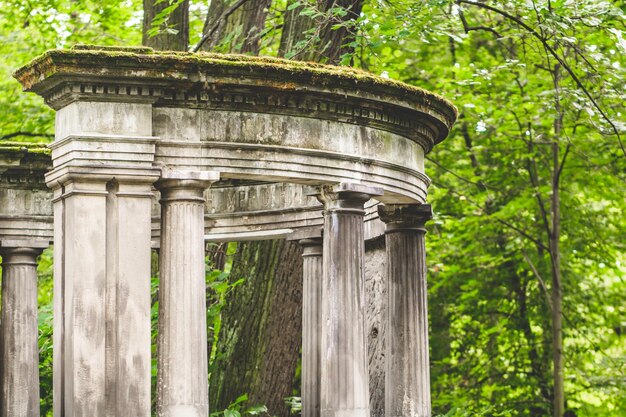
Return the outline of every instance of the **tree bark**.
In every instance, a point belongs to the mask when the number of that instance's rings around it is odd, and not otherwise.
[[[166,0],[157,4],[157,0],[143,0],[144,13],[143,30],[143,37],[142,41],[143,45],[159,50],[188,51],[189,35],[189,0],[183,0],[169,16],[167,20],[167,27],[178,32],[172,33],[166,31],[151,37],[148,33],[156,16],[166,8],[170,6],[170,2]]]
[[[360,16],[363,5],[363,0],[318,0],[287,11],[285,15],[285,22],[279,50],[280,55],[300,60],[320,62],[337,65],[342,61],[343,55],[353,53],[354,47],[350,44],[355,38],[354,28],[349,26]],[[322,13],[322,17],[316,18],[299,15],[305,8],[315,8]],[[346,12],[343,16],[334,12],[340,8]]]
[[[562,328],[562,283],[560,259],[560,203],[559,186],[560,174],[564,161],[560,161],[560,145],[559,141],[562,128],[562,121],[563,115],[559,98],[560,64],[554,67],[553,76],[556,97],[555,102],[554,138],[551,146],[552,148],[553,166],[551,182],[551,210],[552,224],[549,242],[552,278],[552,340],[554,384],[553,417],[563,417],[565,405],[564,396],[564,374]]]
[[[244,393],[248,395],[250,404],[265,404],[270,414],[281,417],[290,415],[283,398],[292,395],[301,340],[301,309],[302,265],[301,252],[296,242],[272,241],[240,243],[232,266],[231,279],[247,278],[245,283],[232,294],[222,315],[222,326],[217,347],[217,361],[214,365],[209,388],[211,411],[222,410]],[[211,4],[203,32],[203,41],[199,50],[259,54],[261,36],[270,3],[270,0],[241,0],[227,3],[223,0],[215,0]],[[350,34],[347,29],[331,30],[337,20],[322,22],[299,15],[301,8],[286,12],[280,56],[306,37],[302,32],[319,26],[318,35],[327,45],[322,52],[315,52],[321,43],[311,44],[306,49],[308,55],[294,58],[338,63],[342,54],[350,50],[343,46]],[[343,4],[334,4],[350,10],[343,20],[358,18],[363,0],[343,0]],[[333,6],[333,2],[327,1],[319,5],[327,12]]]
[[[217,347],[218,353],[211,379],[209,392],[212,411],[223,410],[243,393],[249,396],[248,405],[266,404],[270,415],[289,416],[289,409],[283,400],[292,394],[301,340],[302,263],[302,251],[297,243],[283,240],[246,242],[239,246],[233,262],[231,281],[245,278],[246,282],[235,290],[223,313],[223,323]]]
[[[211,2],[203,30],[203,42],[199,50],[231,53],[246,53],[254,55],[258,55],[261,48],[261,34],[264,27],[271,0],[246,0],[230,1],[216,0]]]

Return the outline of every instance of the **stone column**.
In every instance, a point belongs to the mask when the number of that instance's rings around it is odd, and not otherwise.
[[[203,195],[205,189],[219,177],[215,172],[170,171],[165,173],[155,185],[161,193],[161,237],[159,262],[160,268],[157,403],[157,416],[162,417],[206,417],[208,413],[208,376],[205,286],[204,225],[205,201]]]
[[[151,376],[150,325],[150,253],[152,184],[158,177],[158,171],[150,170],[115,171],[106,169],[67,167],[48,173],[48,181],[55,193],[54,206],[54,413],[55,417],[114,417],[130,415],[141,417],[150,417],[150,380]]]
[[[431,417],[428,326],[427,295],[425,254],[425,222],[431,218],[431,205],[423,205],[397,205],[379,206],[379,216],[386,224],[386,249],[388,260],[387,288],[388,300],[386,354],[385,417]]]
[[[161,169],[154,165],[157,137],[152,136],[152,103],[156,98],[135,89],[134,98],[125,95],[126,88],[112,89],[104,86],[79,88],[64,84],[62,98],[56,104],[55,140],[51,145],[53,168],[45,177],[47,185],[53,189],[54,237],[54,417],[149,417],[151,409],[150,284],[151,209],[154,195],[152,184],[161,176]],[[89,91],[97,92],[95,97],[85,98]]]
[[[321,417],[369,417],[369,383],[366,328],[365,321],[364,254],[364,238],[363,234],[364,204],[372,196],[383,194],[381,189],[346,182],[333,187],[323,187],[317,197],[324,205],[322,310],[321,359]]]
[[[296,232],[287,239],[296,240],[303,248],[303,282],[302,305],[302,360],[301,381],[302,417],[320,417],[320,391],[321,371],[320,364],[322,321],[321,315],[323,263],[322,259],[323,245],[321,228],[314,228]]]
[[[37,302],[37,264],[36,259],[43,249],[48,246],[48,242],[25,241],[21,242],[15,241],[8,244],[2,241],[0,249],[2,260],[2,312],[0,332],[0,417],[36,417],[40,416],[39,397],[39,372]]]

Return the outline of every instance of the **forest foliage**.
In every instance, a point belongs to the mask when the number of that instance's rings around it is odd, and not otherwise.
[[[435,91],[457,104],[460,118],[449,137],[428,155],[427,173],[433,181],[428,196],[435,213],[427,235],[433,402],[435,412],[451,415],[554,416],[559,391],[563,392],[561,416],[626,416],[626,242],[626,140],[625,105],[626,5],[620,1],[582,0],[512,0],[508,1],[436,0],[365,0],[354,17],[347,8],[308,0],[266,2],[264,28],[256,28],[256,54],[325,61],[310,51],[324,51],[326,44],[318,29],[326,25],[345,33],[345,44],[336,61]],[[69,47],[78,43],[110,45],[141,45],[143,8],[138,0],[0,0],[0,114],[0,141],[52,141],[54,115],[38,96],[22,93],[19,84],[11,78],[11,72],[47,49]],[[46,251],[40,264],[40,331],[42,410],[49,413],[51,386],[51,255]],[[207,274],[210,331],[219,330],[221,309],[228,301],[228,275],[214,271]],[[206,1],[189,1],[189,49],[202,43],[211,6]],[[288,13],[319,22],[288,46],[280,42]],[[243,28],[231,24],[228,33],[210,47],[214,50],[249,52]],[[177,32],[163,12],[151,29],[153,34]],[[170,13],[184,1],[163,0]]]

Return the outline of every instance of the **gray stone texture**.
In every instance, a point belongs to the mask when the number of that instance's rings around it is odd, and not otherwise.
[[[385,238],[387,257],[387,324],[385,388],[385,417],[431,417],[431,412],[428,330],[427,296],[425,250],[425,222],[432,217],[430,205],[422,205],[396,206],[379,206],[380,218],[387,223]]]
[[[321,417],[369,417],[369,379],[367,349],[365,284],[363,263],[365,250],[363,232],[364,203],[372,197],[380,194],[383,190],[359,185],[343,183],[338,186],[322,188],[318,197],[324,204],[322,309],[321,366]]]
[[[156,186],[160,190],[162,210],[161,223],[159,306],[157,403],[157,416],[162,417],[206,417],[209,411],[208,398],[208,370],[206,320],[206,295],[204,249],[204,203],[203,192],[217,177],[213,173],[181,172],[166,172]]]
[[[302,417],[320,417],[321,347],[322,319],[321,305],[322,307],[323,251],[323,243],[320,229],[316,228],[309,238],[300,239],[299,243],[303,248],[303,283],[302,306],[302,362],[301,381]]]
[[[0,249],[2,260],[2,303],[0,333],[0,417],[36,417],[40,416],[39,405],[39,361],[37,317],[37,266],[36,259],[43,248],[19,247],[8,248],[3,245]]]
[[[368,338],[368,348],[370,391],[370,408],[372,417],[384,417],[385,371],[386,305],[386,290],[387,260],[384,236],[366,242],[365,249],[365,284],[367,299],[367,309],[366,313]]]

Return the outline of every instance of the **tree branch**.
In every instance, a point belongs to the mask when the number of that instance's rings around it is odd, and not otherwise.
[[[468,33],[471,31],[477,31],[481,30],[490,32],[496,36],[496,39],[500,39],[504,37],[503,36],[493,28],[486,26],[469,26],[469,25],[462,10],[459,10],[458,13],[459,13],[459,17],[461,21],[465,32]]]
[[[571,147],[571,143],[568,143],[565,150],[557,171],[555,175],[555,180],[557,184],[559,182],[562,171]]]
[[[467,4],[491,11],[511,20],[529,32],[534,37],[540,41],[549,52],[565,69],[572,78],[576,84],[583,92],[603,118],[611,127],[618,140],[621,150],[626,158],[626,148],[623,143],[617,127],[608,116],[589,92],[578,77],[569,66],[547,42],[545,38],[534,29],[520,19],[504,11],[489,5],[469,0],[457,0],[457,4]]]
[[[548,247],[543,244],[542,242],[535,238],[531,236],[527,233],[521,229],[504,220],[500,219],[495,219],[495,220],[504,225],[515,231],[519,234],[532,242],[538,247],[546,251],[549,251]]]
[[[546,251],[549,251],[548,247],[544,245],[541,241],[533,237],[529,234],[523,230],[502,219],[495,218],[496,221],[504,225],[513,230],[523,237],[534,243],[537,247],[542,249]],[[492,215],[488,212],[487,212],[483,206],[473,201],[465,196],[463,196],[469,203],[475,207],[480,210],[480,212],[492,218]],[[447,189],[450,193],[461,196],[461,194],[457,192],[453,189],[449,187],[447,187],[440,183],[433,181],[433,184],[441,188]]]
[[[11,133],[0,136],[0,140],[7,140],[12,138],[21,136],[30,137],[37,137],[54,138],[54,134],[43,133],[27,132],[23,131],[19,131]]]
[[[525,260],[536,277],[545,295],[548,306],[552,309],[552,305],[548,289],[538,270],[532,261],[524,250],[522,248],[521,252]]]

